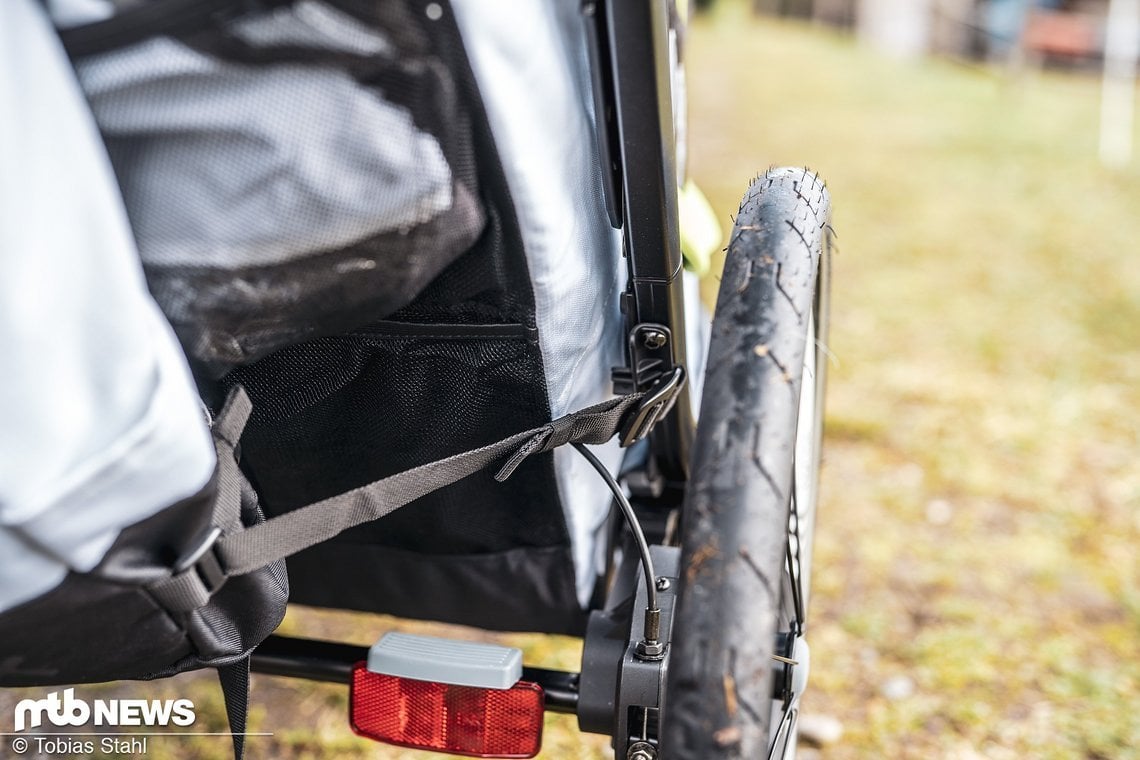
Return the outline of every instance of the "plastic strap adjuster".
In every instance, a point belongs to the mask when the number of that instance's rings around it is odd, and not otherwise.
[[[218,540],[222,534],[222,528],[215,526],[211,526],[202,532],[191,546],[172,567],[173,575],[177,576],[193,570],[201,581],[208,595],[212,595],[225,583],[227,576],[223,566],[215,550]]]
[[[657,422],[665,416],[672,408],[686,379],[684,369],[676,366],[672,371],[660,378],[646,394],[628,421],[623,426],[620,432],[621,447],[628,447],[645,438],[651,431]]]

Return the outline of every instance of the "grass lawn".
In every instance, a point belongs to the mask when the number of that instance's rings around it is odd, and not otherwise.
[[[814,667],[804,712],[837,716],[846,730],[840,743],[815,751],[822,758],[1140,758],[1140,411],[1140,264],[1131,261],[1140,233],[1140,169],[1111,173],[1095,163],[1099,84],[1087,77],[1000,72],[939,61],[904,64],[875,57],[847,38],[809,27],[754,20],[733,5],[693,24],[687,45],[691,110],[690,169],[726,223],[750,177],[771,164],[810,164],[831,182],[840,250],[835,261],[831,376],[823,490],[810,633]],[[385,748],[351,736],[345,721],[345,689],[256,676],[251,729],[276,735],[248,741],[250,757],[438,758]],[[113,686],[124,697],[193,697],[202,716],[195,730],[225,731],[221,698],[209,673],[148,685]],[[393,621],[295,610],[285,631],[369,641]],[[606,739],[579,735],[572,718],[548,720],[543,758],[605,758]],[[532,664],[575,669],[579,650],[571,640],[512,636]],[[152,742],[152,758],[226,757],[228,739]],[[22,694],[0,693],[0,707]]]
[[[907,65],[875,57],[847,38],[807,27],[754,21],[730,6],[715,18],[698,20],[690,39],[691,170],[722,216],[733,210],[749,174],[770,164],[809,164],[831,182],[840,252],[836,258],[826,456],[812,615],[813,680],[804,711],[836,715],[846,728],[843,742],[820,752],[824,758],[1120,758],[1140,756],[1140,367],[1140,265],[1132,260],[1140,232],[1140,171],[1110,172],[1096,165],[1099,82],[1086,77],[1003,72],[939,61]]]

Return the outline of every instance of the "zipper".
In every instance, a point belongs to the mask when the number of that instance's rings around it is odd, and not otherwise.
[[[354,330],[353,333],[392,337],[469,340],[478,339],[524,339],[535,345],[538,341],[538,332],[536,327],[519,323],[478,324],[437,324],[389,321],[381,321]]]

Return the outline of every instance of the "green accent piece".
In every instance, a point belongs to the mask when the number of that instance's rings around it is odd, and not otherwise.
[[[710,204],[695,182],[689,179],[680,190],[678,200],[679,209],[681,246],[686,267],[701,277],[707,276],[710,269],[713,254],[723,245],[723,230]]]

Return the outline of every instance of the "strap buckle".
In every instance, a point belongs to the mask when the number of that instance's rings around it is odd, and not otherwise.
[[[218,540],[222,535],[222,529],[217,526],[210,526],[201,532],[189,548],[181,555],[172,568],[173,575],[177,576],[192,570],[196,573],[208,594],[212,595],[225,583],[227,576],[215,549]]]
[[[679,366],[660,378],[642,399],[639,405],[628,421],[623,426],[620,432],[621,446],[627,447],[644,439],[651,431],[657,422],[665,416],[672,408],[686,379],[684,368]]]

